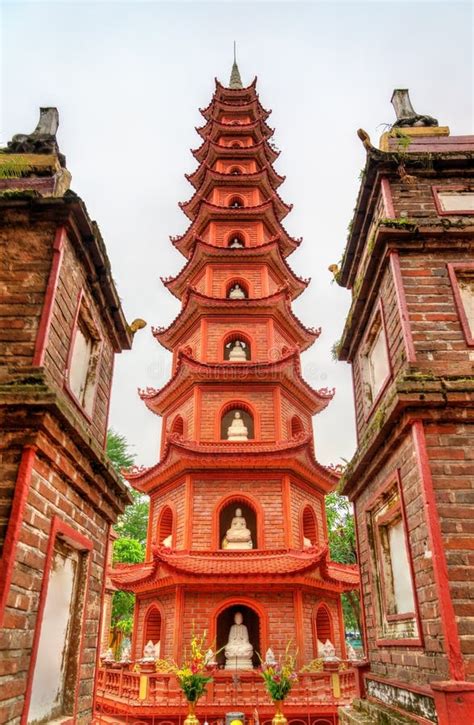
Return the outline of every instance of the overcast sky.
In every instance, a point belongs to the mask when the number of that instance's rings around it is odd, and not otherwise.
[[[322,336],[303,357],[303,373],[314,387],[336,386],[336,399],[314,422],[317,455],[323,464],[351,457],[355,445],[352,392],[349,366],[331,360],[331,346],[340,337],[351,294],[332,283],[327,267],[341,258],[365,158],[363,148],[355,133],[360,126],[368,131],[374,143],[395,115],[389,101],[394,87],[409,87],[416,112],[434,115],[455,134],[473,133],[473,10],[470,2],[250,2],[94,2],[2,2],[2,103],[0,139],[3,145],[15,133],[32,131],[36,124],[39,106],[58,106],[60,114],[59,142],[73,177],[72,187],[86,202],[90,215],[98,221],[107,245],[113,272],[128,320],[143,316],[149,327],[137,333],[133,350],[117,358],[110,423],[131,442],[139,463],[151,464],[157,461],[160,420],[148,412],[136,393],[137,387],[162,387],[169,375],[170,356],[151,336],[150,325],[166,325],[178,314],[179,302],[163,287],[158,277],[177,274],[185,260],[171,245],[167,236],[182,233],[189,223],[176,204],[189,198],[194,191],[183,177],[197,166],[189,151],[201,143],[193,128],[204,123],[197,109],[209,105],[216,77],[227,83],[232,61],[232,41],[237,39],[240,70],[245,85],[258,75],[258,91],[264,107],[274,110],[268,123],[276,129],[274,140],[282,152],[275,168],[288,177],[279,194],[295,207],[284,223],[291,235],[304,237],[303,246],[288,260],[297,274],[312,277],[312,283],[293,308],[306,325],[322,326]]]

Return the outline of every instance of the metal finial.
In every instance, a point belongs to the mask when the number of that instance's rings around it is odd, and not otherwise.
[[[243,86],[239,70],[236,59],[236,41],[234,41],[234,59],[230,79],[229,84],[229,88],[234,89],[242,89]]]

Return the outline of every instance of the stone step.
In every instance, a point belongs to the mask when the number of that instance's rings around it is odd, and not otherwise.
[[[338,714],[339,716],[339,725],[373,725],[374,721],[364,713],[350,706],[345,707],[339,708]]]

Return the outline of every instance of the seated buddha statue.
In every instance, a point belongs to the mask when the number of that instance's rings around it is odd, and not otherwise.
[[[248,629],[243,622],[243,616],[241,612],[236,612],[234,616],[234,623],[230,628],[228,641],[224,649],[226,661],[225,668],[230,669],[245,670],[253,668],[252,660],[253,652],[253,647],[249,641]]]
[[[229,361],[237,362],[246,361],[246,354],[243,346],[241,341],[237,340],[233,344],[232,348],[230,350],[229,357]]]
[[[229,529],[228,529],[222,542],[222,549],[239,550],[252,549],[253,545],[250,531],[247,527],[245,518],[242,515],[242,510],[237,508]]]
[[[244,441],[248,440],[248,430],[243,421],[241,415],[240,411],[235,411],[233,420],[227,431],[227,440],[232,441]]]
[[[246,297],[245,293],[241,286],[237,283],[231,287],[229,294],[229,298],[232,299],[245,299]]]

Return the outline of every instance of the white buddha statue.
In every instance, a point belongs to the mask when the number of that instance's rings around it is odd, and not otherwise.
[[[143,652],[143,657],[141,661],[144,662],[148,662],[155,661],[156,658],[155,653],[155,646],[154,644],[150,639],[145,646]]]
[[[245,350],[241,341],[237,340],[233,344],[232,348],[230,350],[229,357],[229,361],[237,362],[246,361],[246,355]]]
[[[230,245],[228,246],[231,248],[243,248],[244,246],[240,239],[238,237],[234,237],[231,241]]]
[[[252,549],[253,545],[250,531],[247,527],[245,518],[242,515],[242,510],[237,508],[231,523],[231,527],[227,530],[226,534],[222,542],[222,549],[239,550]]]
[[[234,624],[230,627],[229,638],[224,650],[226,661],[225,668],[230,669],[245,670],[253,668],[252,660],[253,652],[253,646],[249,643],[248,629],[243,623],[243,616],[241,612],[237,612],[234,616]]]
[[[162,540],[161,545],[168,548],[171,548],[172,544],[172,534],[170,534]]]
[[[227,431],[227,440],[232,441],[248,441],[248,430],[243,421],[241,415],[240,411],[235,411],[233,420]]]
[[[245,299],[246,297],[245,293],[241,286],[237,283],[230,289],[229,295],[229,299]]]

